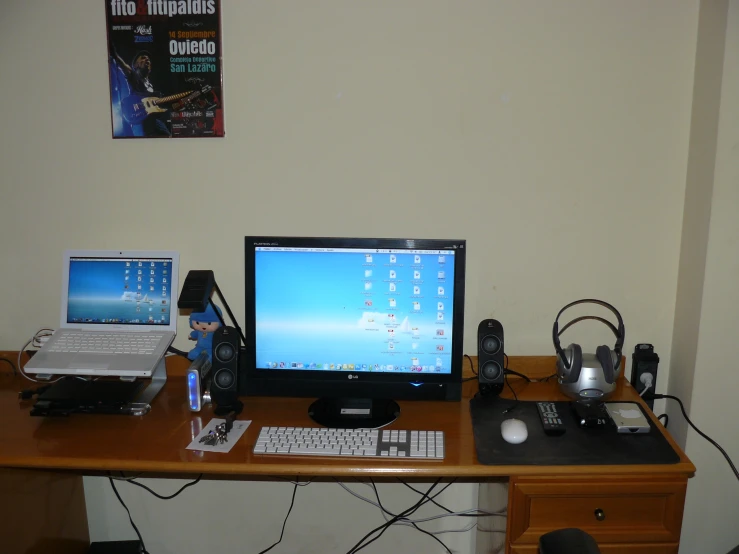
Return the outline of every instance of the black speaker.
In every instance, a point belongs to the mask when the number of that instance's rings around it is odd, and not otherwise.
[[[491,318],[481,321],[478,327],[478,377],[480,394],[500,394],[504,385],[504,338],[503,325],[498,321]]]
[[[214,333],[212,349],[211,385],[210,389],[212,401],[216,407],[216,413],[228,412],[233,410],[240,404],[238,400],[238,392],[239,342],[239,334],[234,327],[225,326],[217,328]]]

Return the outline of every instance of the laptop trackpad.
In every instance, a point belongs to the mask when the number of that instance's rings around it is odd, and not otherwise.
[[[96,355],[92,354],[92,355],[77,356],[70,365],[76,369],[81,370],[85,370],[106,369],[110,366],[111,360],[111,355]]]

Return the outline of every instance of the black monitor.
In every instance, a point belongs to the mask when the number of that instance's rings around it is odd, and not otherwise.
[[[420,400],[457,401],[461,399],[466,240],[246,236],[245,241],[245,336],[248,343],[241,361],[240,394],[250,396],[291,396],[319,398],[309,409],[312,418],[321,425],[341,428],[380,427],[394,420],[400,412],[395,400]]]

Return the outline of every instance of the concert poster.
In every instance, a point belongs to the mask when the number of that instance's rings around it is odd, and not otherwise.
[[[104,0],[106,9],[112,128],[113,138],[156,138],[221,137],[225,136],[222,79],[221,0]]]

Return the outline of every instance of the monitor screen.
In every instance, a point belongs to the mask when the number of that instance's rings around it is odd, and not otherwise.
[[[73,256],[69,258],[66,311],[66,323],[77,325],[86,323],[100,325],[170,325],[172,316],[172,259],[135,257],[125,258]]]
[[[246,394],[374,399],[459,399],[461,387],[465,255],[465,240],[279,237],[246,237],[246,318],[245,333],[249,346],[246,353]]]

